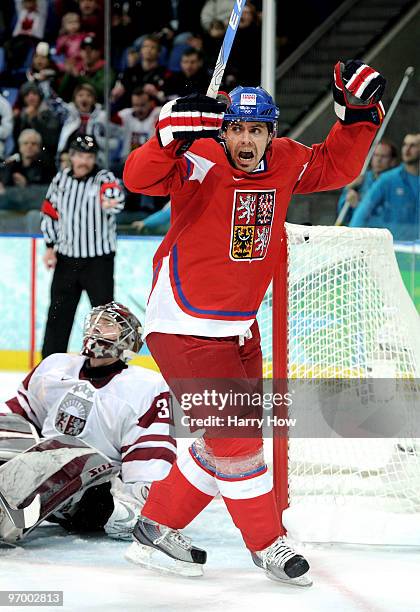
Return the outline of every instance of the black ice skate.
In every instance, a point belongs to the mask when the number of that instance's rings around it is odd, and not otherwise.
[[[173,573],[185,576],[201,576],[203,572],[202,566],[206,563],[207,552],[192,545],[190,539],[184,536],[177,530],[164,526],[144,517],[140,517],[135,526],[133,533],[134,541],[126,552],[126,559],[149,569],[155,569],[165,572]]]
[[[307,573],[309,570],[309,564],[303,556],[298,554],[290,547],[286,543],[283,537],[280,537],[272,544],[264,550],[251,553],[254,563],[263,570],[270,579],[298,586],[312,586],[312,581]]]

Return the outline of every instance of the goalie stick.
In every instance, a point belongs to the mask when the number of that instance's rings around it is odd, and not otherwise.
[[[38,493],[32,502],[27,506],[21,509],[11,506],[7,501],[3,494],[0,491],[0,509],[3,509],[16,528],[25,529],[32,527],[38,520],[40,513],[41,506],[40,497]]]

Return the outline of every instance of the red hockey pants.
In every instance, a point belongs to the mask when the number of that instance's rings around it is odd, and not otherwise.
[[[272,488],[271,478],[265,466],[243,473],[225,475],[211,472],[191,452],[179,457],[166,478],[153,484],[142,513],[146,517],[175,529],[186,527],[204,508],[219,491],[235,524],[240,530],[246,545],[251,551],[261,550],[271,544],[281,533],[280,521]],[[183,379],[260,379],[262,375],[262,358],[258,326],[255,321],[251,329],[252,337],[240,346],[238,337],[212,338],[193,336],[152,333],[147,336],[147,344],[165,379],[172,388],[178,399],[183,391]],[[248,458],[261,452],[262,446],[261,431],[254,431],[251,437],[234,437],[229,429],[229,437],[204,435],[206,443],[216,458]]]

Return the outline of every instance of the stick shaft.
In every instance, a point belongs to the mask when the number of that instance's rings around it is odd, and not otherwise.
[[[216,63],[210,83],[207,92],[207,96],[214,98],[216,98],[221,84],[226,66],[232,47],[241,17],[243,9],[246,3],[246,0],[234,0],[234,4],[233,8],[218,57]]]
[[[371,146],[362,169],[361,174],[365,174],[373,155],[376,146],[382,138],[384,133],[391,118],[397,107],[400,100],[414,71],[412,67],[408,67],[405,72],[402,80],[388,110]]]

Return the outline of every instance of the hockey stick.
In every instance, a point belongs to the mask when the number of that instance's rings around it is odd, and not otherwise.
[[[409,80],[414,73],[414,68],[410,66],[405,71],[404,76],[397,91],[388,111],[385,116],[384,120],[370,148],[361,172],[361,177],[365,174],[368,167],[373,156],[374,151],[377,145],[380,141],[391,118],[408,83]],[[350,202],[345,202],[335,222],[334,226],[341,226],[345,218],[350,207]]]
[[[41,503],[39,494],[37,494],[32,502],[24,508],[20,509],[11,506],[0,491],[0,506],[5,512],[16,528],[22,529],[26,529],[35,525],[40,515]]]
[[[216,63],[210,83],[207,90],[206,95],[212,98],[216,99],[218,94],[223,76],[236,34],[246,0],[234,0],[234,5],[229,20],[223,41]],[[193,142],[191,140],[187,140],[179,148],[176,154],[179,156],[186,152]],[[227,93],[225,98],[228,98]]]
[[[207,92],[207,96],[214,98],[216,98],[219,90],[226,66],[236,34],[246,0],[235,0],[232,12],[230,16],[228,24],[223,41],[216,63],[210,83]]]

